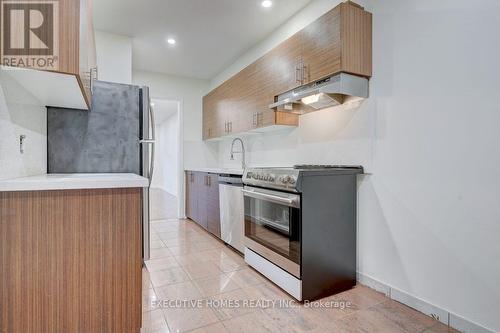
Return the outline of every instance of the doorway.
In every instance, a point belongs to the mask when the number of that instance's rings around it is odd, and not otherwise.
[[[180,206],[182,195],[179,182],[181,166],[180,146],[181,142],[181,121],[180,102],[171,100],[157,99],[153,98],[152,103],[155,119],[155,134],[156,140],[155,147],[154,170],[150,190],[150,221],[153,222],[171,219],[175,219],[179,217]]]

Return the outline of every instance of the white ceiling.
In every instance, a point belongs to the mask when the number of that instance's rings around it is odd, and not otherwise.
[[[212,78],[233,62],[248,49],[263,39],[312,0],[274,0],[271,8],[260,7],[261,0],[94,0],[94,23],[97,30],[133,37],[133,68],[202,79]],[[166,37],[173,37],[178,41],[174,47],[166,43]]]

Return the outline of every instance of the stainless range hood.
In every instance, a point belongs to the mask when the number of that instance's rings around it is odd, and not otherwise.
[[[345,73],[340,73],[332,76],[295,89],[286,93],[279,95],[276,102],[269,105],[269,108],[288,112],[301,114],[343,104],[344,102],[349,101],[363,99],[368,97],[368,80],[367,78]]]

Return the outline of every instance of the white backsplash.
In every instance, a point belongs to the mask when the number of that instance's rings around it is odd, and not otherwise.
[[[291,166],[295,164],[341,164],[360,165],[364,166],[367,172],[371,169],[373,143],[375,127],[374,120],[376,109],[368,107],[369,100],[360,105],[343,106],[326,109],[300,116],[299,124],[297,128],[284,129],[273,132],[242,136],[246,150],[246,162],[248,166]],[[219,142],[219,166],[224,167],[237,167],[241,165],[241,155],[235,155],[235,160],[230,160],[230,149],[232,139],[228,138]],[[239,145],[235,149],[240,150]]]
[[[5,73],[0,71],[0,179],[7,179],[32,175],[45,174],[47,169],[47,161],[46,157],[47,151],[46,108],[40,104],[37,100]],[[20,154],[19,143],[19,139],[20,135],[25,135],[24,154]]]

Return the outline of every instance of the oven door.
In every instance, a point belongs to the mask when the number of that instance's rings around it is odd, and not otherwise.
[[[301,252],[300,254],[301,224],[300,195],[289,193],[246,186],[243,190],[244,198],[245,220],[245,245],[250,249],[300,279],[300,264]]]

